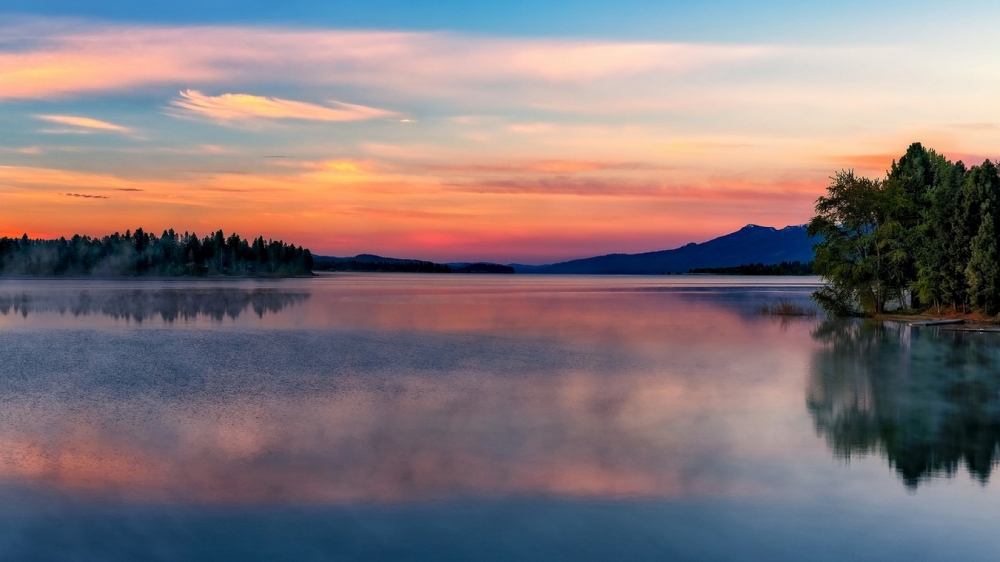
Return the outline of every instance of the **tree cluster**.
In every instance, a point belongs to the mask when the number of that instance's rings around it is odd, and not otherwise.
[[[455,273],[478,274],[514,274],[515,270],[512,266],[485,262],[477,262],[456,267],[451,269]]]
[[[75,235],[71,239],[61,238],[55,240],[29,239],[26,234],[20,238],[0,238],[0,275],[64,275],[133,276],[137,275],[174,276],[236,275],[241,276],[284,276],[310,274],[314,260],[308,249],[264,238],[244,239],[234,233],[227,238],[221,230],[201,239],[194,233],[177,234],[173,229],[164,231],[160,237],[140,230],[117,233],[101,238]]]
[[[451,273],[451,269],[448,265],[416,260],[366,260],[320,257],[316,257],[314,269],[318,271],[343,271],[366,272],[400,272],[423,273]]]
[[[753,263],[730,267],[716,267],[692,268],[688,273],[697,274],[736,275],[767,276],[804,275],[813,275],[812,262],[803,263],[799,261],[783,261],[778,264]]]
[[[915,142],[881,179],[863,178],[845,170],[834,175],[826,196],[817,199],[816,214],[809,223],[808,234],[822,239],[815,247],[814,269],[828,284],[813,295],[819,304],[830,313],[841,315],[880,314],[891,308],[947,308],[962,312],[976,311],[989,316],[1000,314],[1000,260],[998,220],[1000,209],[1000,171],[995,163],[988,160],[977,166],[967,167],[960,161],[953,162]]]

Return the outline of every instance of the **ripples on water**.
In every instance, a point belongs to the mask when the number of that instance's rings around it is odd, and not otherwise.
[[[1000,513],[991,477],[998,435],[997,334],[969,334],[854,322],[760,317],[759,306],[783,297],[808,307],[810,285],[784,279],[532,277],[528,276],[340,275],[305,280],[149,282],[0,282],[0,558],[131,559],[338,559],[804,559],[930,559],[947,554],[976,558],[996,547],[990,518]]]

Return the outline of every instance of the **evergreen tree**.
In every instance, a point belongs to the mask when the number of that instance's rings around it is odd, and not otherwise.
[[[970,306],[974,309],[978,309],[977,300],[972,294],[971,279],[968,267],[971,263],[972,253],[976,245],[975,239],[979,238],[985,216],[989,214],[995,217],[1000,204],[1000,172],[994,164],[988,160],[981,165],[972,167],[967,174],[961,200],[961,207],[957,210],[956,223],[958,234],[954,246],[965,262],[959,266],[965,275],[969,293],[962,305],[962,310],[967,311]]]
[[[969,257],[970,239],[964,225],[958,219],[959,212],[963,205],[963,188],[967,171],[962,161],[953,164],[940,155],[934,154],[933,160],[937,171],[935,185],[929,190],[922,215],[924,221],[917,228],[918,240],[916,256],[917,280],[915,287],[923,301],[933,306],[939,311],[944,306],[958,307],[967,301],[967,286],[965,270]]]
[[[997,235],[992,212],[986,212],[983,216],[978,233],[972,241],[971,257],[966,272],[968,280],[970,300],[975,308],[988,315],[996,315],[1000,310],[1000,256],[997,245]]]
[[[899,161],[893,162],[885,180],[888,189],[898,190],[899,197],[898,206],[894,211],[894,218],[901,228],[899,232],[901,238],[894,243],[903,253],[897,266],[901,276],[914,281],[918,278],[918,256],[922,253],[920,249],[925,241],[920,225],[924,222],[923,211],[927,206],[928,199],[937,183],[938,177],[937,154],[927,150],[919,143],[912,143]],[[919,306],[919,291],[913,290],[915,286],[910,286],[911,303],[914,308]]]
[[[146,233],[140,228],[133,233],[127,230],[124,236],[118,233],[99,239],[76,235],[70,239],[44,240],[29,240],[26,234],[20,239],[0,238],[0,274],[29,275],[155,275],[159,276],[219,274],[224,275],[290,275],[309,274],[314,264],[309,250],[279,241],[265,241],[260,236],[255,243],[258,252],[253,251],[247,241],[234,234],[226,239],[220,231],[201,240],[194,233],[178,236],[174,230],[164,231],[162,236]]]

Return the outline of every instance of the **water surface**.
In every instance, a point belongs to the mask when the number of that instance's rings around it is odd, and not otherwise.
[[[605,560],[987,559],[1000,544],[993,531],[1000,506],[991,474],[1000,433],[1000,384],[996,375],[1000,335],[808,318],[760,317],[758,307],[784,297],[807,307],[814,281],[792,278],[499,276],[344,274],[313,279],[164,281],[0,280],[0,559],[148,560]]]

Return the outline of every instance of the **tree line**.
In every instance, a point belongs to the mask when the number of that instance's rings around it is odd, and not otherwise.
[[[803,263],[797,260],[791,262],[785,261],[775,264],[752,263],[729,267],[707,267],[690,269],[688,273],[695,274],[734,275],[767,276],[788,276],[813,275],[813,262]]]
[[[1000,229],[1000,169],[990,160],[969,168],[915,142],[898,161],[894,161],[884,178],[866,178],[845,169],[833,176],[826,195],[818,199],[808,229],[809,236],[821,237],[815,247],[814,271],[828,283],[813,296],[826,311],[838,315],[872,315],[898,308],[948,310],[961,313],[976,312],[992,317],[1000,313]]]
[[[31,239],[25,234],[20,238],[0,238],[0,275],[88,275],[111,276],[125,275],[182,276],[230,275],[245,276],[288,276],[309,274],[313,266],[313,257],[308,249],[278,240],[266,240],[261,236],[253,240],[245,239],[234,233],[227,237],[221,230],[201,239],[194,233],[177,233],[172,229],[164,231],[159,237],[140,228],[133,232],[117,233],[99,238],[76,235],[69,239]]]
[[[424,273],[448,273],[453,272],[448,265],[416,260],[395,260],[391,259],[375,260],[363,260],[346,258],[316,257],[314,269],[318,271],[336,271],[341,272],[345,271],[358,272],[401,272]]]

